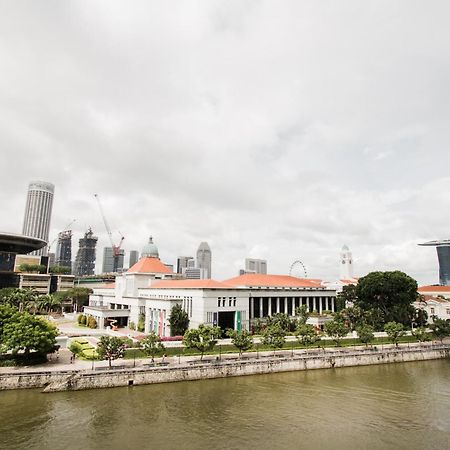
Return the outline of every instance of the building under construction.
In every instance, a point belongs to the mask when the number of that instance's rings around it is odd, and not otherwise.
[[[72,264],[72,254],[71,250],[72,246],[72,230],[66,230],[58,233],[58,240],[56,252],[55,261],[56,265],[71,268]]]
[[[74,266],[74,275],[78,276],[89,275],[93,275],[95,266],[96,254],[96,246],[98,238],[92,232],[90,227],[85,234],[84,237],[79,240],[79,247],[76,258]]]

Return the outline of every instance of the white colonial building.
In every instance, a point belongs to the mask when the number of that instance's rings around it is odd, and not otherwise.
[[[247,274],[221,282],[213,280],[191,280],[183,279],[160,261],[157,248],[151,240],[143,250],[141,259],[125,273],[116,277],[116,282],[110,285],[94,289],[88,306],[84,307],[84,313],[96,318],[99,328],[111,326],[129,327],[131,322],[136,324],[143,319],[146,333],[153,331],[163,337],[170,336],[169,316],[173,306],[179,304],[188,315],[190,328],[197,328],[200,324],[217,325],[223,328],[250,329],[254,319],[263,318],[281,312],[293,316],[297,307],[306,305],[309,311],[315,311],[320,314],[326,311],[335,311],[335,290],[322,286],[321,280],[304,279],[281,275]]]

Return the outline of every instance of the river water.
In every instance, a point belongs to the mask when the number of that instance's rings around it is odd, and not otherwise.
[[[288,449],[450,449],[450,360],[433,361],[300,372],[98,390],[44,394],[38,390],[0,391],[0,448],[11,449]]]

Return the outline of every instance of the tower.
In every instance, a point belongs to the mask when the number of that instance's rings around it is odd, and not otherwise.
[[[90,227],[86,232],[83,238],[79,239],[79,247],[76,258],[74,266],[74,274],[78,276],[87,275],[93,275],[95,266],[96,254],[96,245],[98,238],[94,236]]]
[[[54,186],[52,183],[40,181],[34,181],[29,184],[25,212],[22,234],[27,236],[36,237],[44,240],[48,243],[51,216],[54,192]],[[48,251],[47,246],[42,249],[32,252],[33,255],[46,256]]]
[[[347,245],[343,245],[340,255],[340,280],[349,280],[353,279],[353,265],[352,254]]]
[[[125,253],[124,249],[120,249],[117,258],[117,266],[115,269],[114,265],[115,261],[114,260],[114,252],[112,247],[104,247],[103,254],[102,273],[108,273],[119,272],[119,273],[123,271]]]
[[[211,278],[211,263],[212,257],[211,250],[207,242],[202,242],[199,247],[197,251],[197,267],[201,269],[206,269],[206,278],[209,279]]]
[[[437,240],[424,243],[418,245],[425,246],[435,246],[437,251],[439,266],[439,281],[440,285],[450,285],[450,240]]]
[[[55,258],[56,265],[71,268],[71,263],[72,255],[71,251],[72,241],[72,230],[66,230],[58,233],[58,240]]]
[[[129,267],[132,267],[139,259],[139,252],[136,250],[131,250],[129,254]]]

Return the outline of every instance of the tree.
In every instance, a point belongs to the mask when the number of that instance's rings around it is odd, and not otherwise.
[[[73,341],[72,341],[68,349],[72,353],[74,357],[81,354],[83,350],[83,348],[79,342]]]
[[[201,324],[198,329],[191,329],[186,331],[184,335],[183,341],[184,345],[188,348],[194,348],[201,352],[201,361],[203,358],[203,356],[206,351],[211,351],[217,343],[217,339],[221,338],[221,331],[220,327],[213,326],[213,327]]]
[[[239,359],[241,356],[243,351],[247,351],[253,347],[253,339],[251,334],[249,331],[245,330],[240,331],[229,329],[226,334],[232,339],[232,343],[239,351]]]
[[[73,311],[81,311],[82,307],[88,305],[89,301],[89,296],[93,293],[92,289],[84,287],[74,287],[74,288],[64,291],[57,292],[53,295],[59,299],[62,304],[67,302],[71,302],[71,306]]]
[[[17,308],[8,304],[1,305],[0,303],[0,343],[2,343],[4,339],[3,338],[3,332],[4,326],[10,323],[11,322],[17,321],[20,315]]]
[[[398,347],[398,343],[400,338],[405,335],[405,331],[403,326],[401,323],[397,323],[397,322],[392,321],[385,324],[384,329],[388,336],[389,340],[393,343]]]
[[[112,360],[124,357],[125,347],[125,343],[121,338],[117,337],[106,336],[102,336],[98,344],[97,348],[97,352],[100,358],[104,360],[107,359],[109,364],[109,368],[111,369],[112,363],[111,365]]]
[[[429,325],[430,330],[431,328],[432,333],[435,338],[440,340],[442,344],[443,343],[443,339],[446,337],[450,336],[450,321],[448,320],[440,319],[435,317],[432,324]]]
[[[402,323],[404,325],[410,325],[414,314],[414,309],[412,304],[417,298],[417,282],[412,278],[400,271],[394,271],[390,272],[372,272],[364,277],[360,278],[356,287],[356,297],[355,305],[366,311],[374,309],[380,313],[383,323],[394,322]]]
[[[92,329],[98,328],[97,327],[97,323],[96,319],[92,316],[88,316],[87,321],[87,326]]]
[[[329,321],[324,324],[324,330],[327,335],[336,343],[336,346],[340,346],[341,339],[348,335],[349,329],[347,325],[346,325],[341,316],[335,315],[334,320]]]
[[[356,301],[356,286],[352,284],[343,286],[343,290],[337,295],[336,302],[336,306],[338,312],[349,307],[353,306]]]
[[[8,323],[4,323],[2,337],[4,347],[15,355],[22,349],[27,357],[33,351],[41,355],[45,355],[55,350],[56,338],[58,331],[53,325],[42,319],[25,312],[13,315]]]
[[[291,325],[291,320],[287,313],[277,313],[267,318],[267,326],[270,327],[277,324],[283,329],[285,334],[286,334],[290,331]]]
[[[357,334],[360,341],[366,345],[367,348],[368,344],[374,340],[374,328],[370,325],[364,324],[360,324],[356,329]]]
[[[310,315],[310,314],[306,305],[302,305],[302,306],[296,308],[295,310],[295,314],[297,317],[297,324],[302,324],[302,325],[306,324],[307,321]]]
[[[1,303],[5,304],[6,303],[10,305],[18,308],[20,312],[35,308],[36,303],[38,295],[35,291],[28,289],[11,288],[6,288],[1,290]]]
[[[299,323],[297,327],[296,334],[297,339],[300,343],[306,347],[315,343],[316,342],[320,341],[320,337],[317,333],[313,325],[308,324],[304,323]]]
[[[70,274],[71,272],[71,268],[69,267],[54,265],[56,266],[51,266],[49,269],[49,273],[54,274]]]
[[[277,348],[282,348],[285,342],[285,331],[278,322],[273,325],[269,326],[264,330],[261,341],[263,344],[268,346],[274,350],[274,355]]]
[[[188,328],[189,326],[189,317],[187,312],[182,309],[181,305],[177,304],[172,307],[169,319],[171,330],[171,336],[183,336]]]
[[[165,349],[165,347],[161,341],[160,336],[153,332],[149,333],[141,342],[141,347],[143,351],[147,356],[151,356],[152,364],[154,361],[154,357],[163,353]]]
[[[355,330],[366,323],[366,313],[361,308],[357,306],[352,306],[354,307],[349,307],[340,311],[340,313],[345,319],[348,323],[351,331]]]
[[[412,334],[420,343],[431,340],[430,334],[425,327],[419,327],[417,328],[412,330]]]

